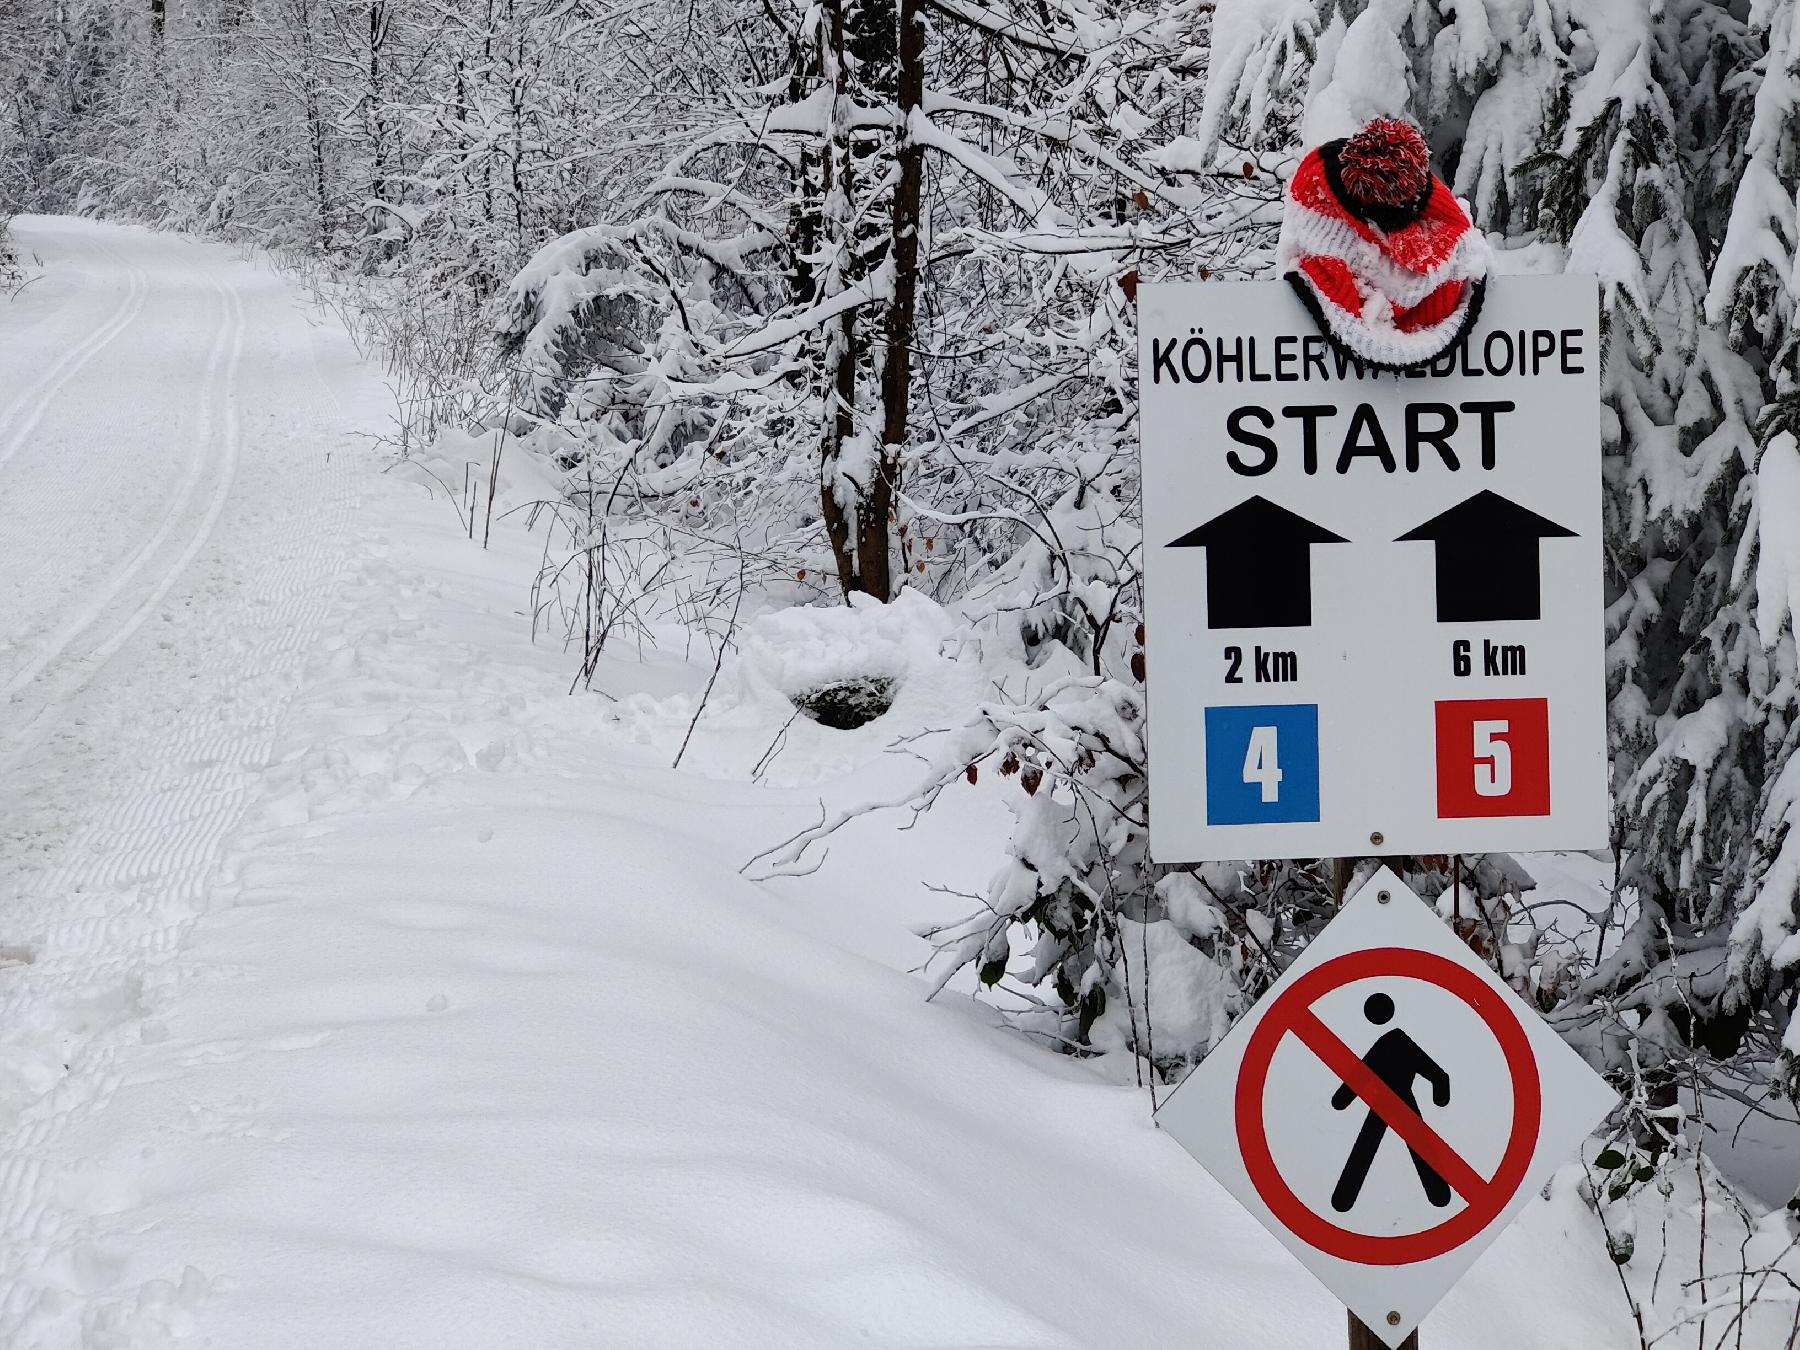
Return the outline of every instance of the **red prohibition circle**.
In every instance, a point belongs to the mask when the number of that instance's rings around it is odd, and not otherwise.
[[[1271,1213],[1299,1239],[1328,1255],[1361,1265],[1394,1266],[1430,1260],[1466,1243],[1491,1224],[1518,1190],[1535,1151],[1541,1116],[1541,1086],[1534,1055],[1524,1029],[1502,995],[1476,973],[1440,955],[1414,949],[1389,947],[1355,952],[1326,961],[1295,980],[1278,998],[1252,1031],[1239,1072],[1235,1100],[1235,1123],[1247,1176]],[[1498,1167],[1477,1195],[1463,1195],[1464,1207],[1449,1219],[1419,1232],[1394,1236],[1367,1235],[1344,1228],[1309,1209],[1283,1180],[1270,1151],[1264,1127],[1264,1096],[1269,1069],[1276,1047],[1324,994],[1355,981],[1380,977],[1416,979],[1439,986],[1472,1007],[1493,1034],[1507,1063],[1513,1091],[1513,1114],[1508,1141]]]

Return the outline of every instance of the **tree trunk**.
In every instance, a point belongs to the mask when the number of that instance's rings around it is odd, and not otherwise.
[[[521,259],[525,256],[527,240],[525,197],[526,193],[522,175],[524,110],[526,69],[526,39],[524,23],[519,20],[513,0],[508,0],[507,17],[513,28],[513,51],[508,94],[511,137],[510,162],[510,187],[513,200],[515,232],[515,251]]]
[[[863,590],[885,601],[891,598],[894,590],[890,572],[892,516],[898,494],[901,462],[907,441],[910,404],[910,360],[915,331],[924,148],[912,133],[911,120],[921,114],[924,82],[925,32],[922,0],[898,0],[899,173],[892,206],[892,239],[889,255],[894,274],[893,291],[886,315],[882,386],[884,414],[881,451],[875,483],[871,485],[861,524],[859,553],[863,568]]]
[[[389,26],[386,0],[371,0],[368,6],[368,123],[371,146],[371,198],[377,202],[385,202],[387,198],[387,131],[384,116],[385,95],[381,59]],[[376,222],[377,229],[386,229],[388,221],[384,218]]]
[[[790,210],[789,235],[794,240],[792,286],[795,302],[803,306],[811,304],[817,296],[817,281],[812,260],[819,234],[821,199],[815,192],[815,165],[812,150],[803,143],[800,148],[796,173],[794,202]],[[787,103],[798,104],[806,97],[811,80],[817,76],[819,64],[814,50],[808,49],[802,41],[798,24],[789,33],[789,72]]]
[[[326,120],[320,92],[320,80],[315,53],[315,41],[312,29],[312,5],[308,2],[298,6],[299,41],[302,53],[301,77],[318,216],[319,248],[321,255],[330,252],[332,218],[326,158]]]
[[[822,387],[824,405],[820,466],[821,513],[845,600],[863,587],[860,517],[866,501],[847,503],[840,498],[842,449],[854,430],[853,414],[858,353],[856,309],[846,310],[826,342]],[[831,132],[821,156],[820,231],[837,243],[836,260],[823,280],[823,291],[834,294],[846,285],[845,268],[850,255],[849,222],[853,155],[848,128],[839,125],[840,104],[847,98],[843,0],[826,0],[827,30],[822,36],[824,73],[834,91]],[[852,515],[858,517],[859,527],[852,538]]]
[[[845,600],[854,592],[863,589],[862,572],[859,566],[860,536],[856,548],[851,543],[850,514],[837,496],[839,459],[844,441],[852,434],[857,356],[856,310],[852,309],[842,316],[838,333],[830,340],[829,352],[834,360],[826,395],[834,406],[827,416],[826,437],[822,459],[821,508]]]
[[[482,60],[479,68],[484,89],[491,83],[493,62],[494,16],[494,0],[487,0],[483,33]],[[492,151],[481,155],[482,174],[483,218],[490,226],[494,220],[492,178]]]
[[[1349,1350],[1389,1350],[1384,1342],[1354,1314],[1347,1311]],[[1340,856],[1332,861],[1333,891],[1335,905],[1341,908],[1346,898],[1346,892],[1353,875],[1357,858]],[[1418,1334],[1415,1330],[1400,1346],[1398,1350],[1419,1350]]]

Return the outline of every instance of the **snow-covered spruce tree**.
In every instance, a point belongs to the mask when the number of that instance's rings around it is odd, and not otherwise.
[[[1800,401],[1800,223],[1800,21],[1792,5],[1766,0],[1750,16],[1763,38],[1731,113],[1739,127],[1747,123],[1740,151],[1716,163],[1712,177],[1713,221],[1725,220],[1706,302],[1706,317],[1758,372],[1757,396],[1765,402],[1757,426],[1760,454],[1750,486],[1734,504],[1733,527],[1756,556],[1735,558],[1729,581],[1739,618],[1730,640],[1744,653],[1733,673],[1750,697],[1740,704],[1725,688],[1712,695],[1755,730],[1749,761],[1756,766],[1753,839],[1721,851],[1728,859],[1707,909],[1714,925],[1731,919],[1729,963],[1718,1009],[1752,1037],[1778,1028],[1768,1016],[1786,1000],[1787,1019],[1780,1060],[1787,1095],[1800,1100],[1800,1015],[1794,1008],[1800,973],[1800,837],[1790,836],[1800,784],[1796,747],[1796,659],[1793,605],[1800,574]]]

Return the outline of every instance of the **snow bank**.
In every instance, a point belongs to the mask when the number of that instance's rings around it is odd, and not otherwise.
[[[520,642],[516,590],[536,562],[528,539],[472,550],[436,507],[390,485],[379,506],[403,522],[356,567],[277,758],[296,796],[239,842],[227,905],[211,914],[144,1015],[156,1023],[103,1116],[42,1164],[97,1199],[78,1252],[38,1270],[10,1345],[94,1346],[80,1319],[107,1287],[168,1290],[179,1317],[134,1320],[130,1345],[315,1350],[320,1346],[539,1347],[1054,1347],[1190,1345],[1275,1350],[1342,1337],[1342,1311],[1151,1123],[1147,1095],[1116,1079],[1125,1059],[1068,1060],[1007,1033],[983,1006],[949,996],[927,1005],[902,940],[880,961],[853,951],[812,904],[830,895],[861,930],[904,927],[894,910],[939,858],[884,826],[885,851],[839,850],[817,875],[761,888],[738,875],[746,839],[775,837],[812,817],[813,797],[673,774],[601,724],[597,698],[567,699],[563,658]],[[1525,1214],[1425,1326],[1433,1350],[1626,1345],[1631,1325],[1575,1168]],[[916,599],[891,612],[803,612],[751,625],[738,674],[746,718],[758,692],[883,662],[911,685],[943,678],[943,613]],[[1201,984],[1158,1009],[1171,1022],[1219,1015]],[[941,811],[932,825],[978,836],[990,823]],[[1735,1258],[1728,1220],[1714,1212],[1721,1270]],[[1639,1236],[1646,1282],[1655,1260],[1656,1223]],[[1693,1222],[1677,1211],[1671,1241],[1692,1241]],[[1189,894],[1185,923],[1206,928],[1205,909]]]

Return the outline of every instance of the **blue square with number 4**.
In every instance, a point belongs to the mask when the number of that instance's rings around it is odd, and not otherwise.
[[[1255,824],[1279,822],[1316,822],[1319,818],[1319,738],[1317,705],[1257,705],[1205,708],[1207,822],[1211,825]]]

